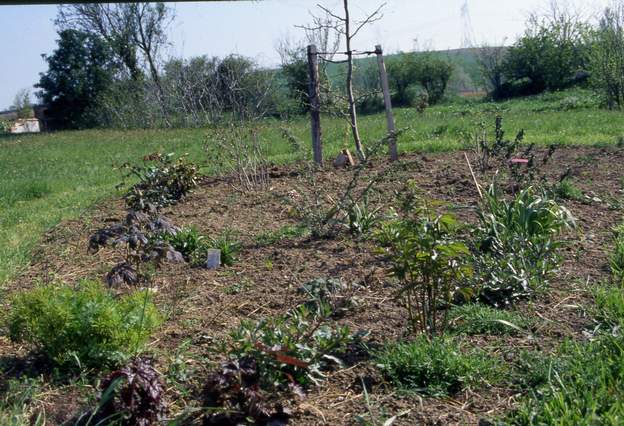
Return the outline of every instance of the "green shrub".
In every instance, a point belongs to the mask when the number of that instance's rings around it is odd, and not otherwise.
[[[392,383],[401,388],[432,396],[451,395],[456,393],[469,386],[481,383],[494,373],[496,366],[496,361],[480,352],[463,353],[458,343],[454,340],[444,337],[437,337],[430,340],[422,334],[412,342],[393,344],[386,347],[377,357],[376,362],[386,376]]]
[[[498,307],[510,304],[517,299],[529,296],[546,285],[548,277],[559,266],[559,257],[557,253],[560,243],[555,238],[563,229],[574,225],[574,219],[568,210],[551,199],[546,192],[529,187],[519,192],[510,200],[505,200],[492,185],[478,211],[480,221],[477,231],[478,246],[475,255],[475,274],[480,299],[484,302]]]
[[[449,314],[450,320],[454,326],[453,328],[456,332],[470,335],[485,334],[503,335],[508,334],[516,334],[520,331],[528,328],[529,322],[517,313],[509,311],[497,309],[488,306],[476,304],[468,304],[453,308]]]
[[[135,178],[139,181],[129,189],[125,196],[127,206],[131,209],[139,211],[153,211],[161,207],[174,204],[184,197],[197,185],[198,175],[198,167],[183,156],[175,159],[173,153],[165,154],[155,153],[143,158],[143,165],[124,165],[126,171],[126,178]]]
[[[9,337],[16,342],[27,342],[34,345],[49,359],[60,366],[66,366],[76,363],[80,366],[92,368],[100,368],[118,365],[140,350],[149,338],[151,333],[160,324],[160,317],[147,292],[136,292],[130,295],[116,298],[98,283],[85,281],[74,288],[64,285],[45,285],[14,296],[8,318]]]
[[[242,321],[240,327],[232,333],[233,345],[230,351],[230,357],[240,360],[250,357],[254,359],[264,387],[274,388],[292,381],[303,386],[316,383],[323,378],[322,370],[341,361],[334,356],[344,352],[348,343],[353,340],[348,327],[331,328],[325,323],[333,311],[328,305],[320,304],[315,311],[302,304],[285,316],[268,318],[259,322]]]
[[[382,246],[391,263],[393,274],[398,278],[400,285],[399,295],[406,299],[410,324],[413,330],[433,335],[443,332],[446,326],[446,309],[441,321],[438,317],[439,307],[450,303],[458,290],[462,288],[464,278],[472,273],[466,262],[469,250],[465,244],[457,240],[453,234],[458,225],[456,219],[448,214],[436,216],[425,206],[414,218],[404,218],[385,223],[377,234],[377,240]]]

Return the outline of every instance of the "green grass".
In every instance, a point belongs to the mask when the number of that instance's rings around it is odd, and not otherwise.
[[[285,239],[301,237],[309,234],[309,230],[305,227],[300,225],[285,225],[274,231],[266,231],[259,234],[255,237],[256,243],[260,246],[269,246],[277,243]]]
[[[425,336],[421,335],[411,342],[390,344],[377,356],[376,363],[381,369],[385,376],[396,386],[402,389],[432,396],[451,395],[461,391],[467,387],[481,384],[489,378],[494,380],[496,371],[500,370],[497,360],[488,356],[484,353],[476,350],[469,352],[464,352],[457,341],[446,337],[437,337],[430,340]]]
[[[624,336],[621,329],[624,324],[624,289],[618,286],[609,286],[604,284],[592,290],[595,302],[594,313],[595,318],[601,326],[593,340],[584,342],[568,341],[561,345],[554,356],[549,357],[547,371],[545,368],[544,357],[534,357],[534,366],[529,363],[523,367],[529,382],[533,381],[530,394],[523,400],[518,409],[509,415],[508,419],[511,424],[524,425],[620,425],[624,423]]]
[[[496,335],[511,335],[520,333],[528,330],[530,323],[518,313],[511,311],[496,309],[488,306],[476,304],[469,304],[456,307],[451,310],[449,314],[449,318],[453,325],[453,331],[457,333],[471,335],[487,334]]]
[[[555,194],[562,199],[579,201],[583,200],[584,196],[582,190],[577,187],[568,177],[560,182],[555,188]]]
[[[34,135],[0,137],[0,284],[11,278],[28,263],[33,248],[46,230],[64,220],[79,216],[96,203],[115,194],[115,187],[120,181],[120,175],[111,165],[137,161],[144,155],[155,151],[189,153],[192,160],[204,163],[202,171],[206,173],[216,172],[218,164],[205,164],[203,145],[211,131],[207,129],[174,129],[170,130],[95,130],[62,132]],[[398,128],[407,128],[399,140],[400,151],[417,150],[430,152],[447,151],[461,148],[479,122],[493,123],[495,113],[503,113],[505,128],[511,134],[525,128],[527,143],[550,144],[614,145],[624,134],[624,126],[621,113],[580,106],[576,109],[564,110],[562,104],[566,97],[575,96],[583,99],[583,93],[572,93],[542,95],[538,97],[495,104],[480,102],[458,102],[432,107],[422,115],[411,109],[397,109],[395,113]],[[305,116],[289,122],[264,121],[259,135],[267,145],[270,156],[275,163],[285,163],[300,157],[282,136],[281,127],[288,127],[302,142],[309,143],[309,122]],[[352,145],[347,124],[344,120],[324,117],[322,123],[326,158],[332,158],[341,149]],[[360,129],[365,144],[380,138],[385,134],[385,115],[361,116]]]

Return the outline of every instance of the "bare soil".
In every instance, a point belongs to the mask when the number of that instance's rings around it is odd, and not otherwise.
[[[200,395],[202,384],[211,367],[224,358],[216,348],[243,319],[255,320],[283,314],[305,300],[296,288],[318,277],[339,278],[351,284],[357,305],[338,321],[354,330],[368,330],[370,346],[408,339],[406,306],[394,297],[396,289],[387,265],[370,241],[357,239],[344,232],[332,239],[315,240],[305,237],[288,239],[269,246],[260,246],[255,239],[260,233],[299,223],[283,199],[291,190],[305,190],[295,166],[273,170],[270,191],[243,194],[233,190],[227,179],[208,179],[185,201],[163,211],[178,226],[193,225],[207,235],[215,235],[228,228],[235,230],[244,247],[235,266],[212,271],[183,264],[166,264],[155,272],[156,302],[168,319],[149,345],[162,373],[182,358],[192,373],[185,386],[169,383],[167,394],[171,416],[190,406],[201,406]],[[566,338],[585,339],[584,331],[592,328],[590,287],[608,275],[607,254],[611,246],[611,228],[623,218],[617,201],[622,199],[621,166],[624,154],[615,148],[567,148],[558,150],[545,169],[552,180],[569,168],[574,182],[590,199],[583,201],[563,201],[579,222],[576,230],[565,234],[564,262],[548,291],[518,305],[517,309],[537,322],[530,336],[462,336],[463,344],[482,348],[510,363],[522,349],[549,352]],[[325,383],[309,391],[305,399],[293,398],[283,402],[293,411],[291,425],[356,424],[355,416],[369,413],[361,383],[366,383],[372,409],[381,418],[403,413],[394,424],[477,424],[480,419],[492,419],[512,409],[522,395],[513,387],[482,386],[447,398],[429,398],[397,392],[380,374],[366,356],[354,359],[346,369],[329,372]],[[106,249],[95,255],[86,254],[89,235],[96,229],[124,216],[124,202],[114,199],[79,219],[56,226],[44,238],[29,269],[9,285],[8,294],[32,287],[37,282],[63,281],[71,283],[84,278],[100,279],[122,256],[121,252]],[[372,201],[387,208],[393,201],[393,191],[409,178],[415,180],[429,198],[445,201],[461,220],[474,223],[478,194],[461,152],[440,154],[412,154],[401,157],[406,167],[383,182]],[[77,384],[67,385],[44,373],[49,380],[49,391],[38,399],[35,410],[45,410],[50,425],[69,422],[88,404],[94,388]],[[29,348],[15,345],[0,335],[0,379],[42,373]],[[338,194],[353,175],[350,170],[327,169],[319,180],[328,193]],[[388,166],[380,161],[371,172]]]

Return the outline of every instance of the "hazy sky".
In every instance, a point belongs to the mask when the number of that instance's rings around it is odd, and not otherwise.
[[[342,4],[342,0],[265,0],[249,2],[191,2],[170,4],[175,10],[176,18],[170,27],[170,45],[166,55],[189,57],[199,55],[224,56],[232,52],[253,57],[263,65],[274,65],[280,60],[275,50],[276,42],[283,37],[302,38],[301,30],[294,26],[310,22],[310,11],[314,12],[317,2],[334,9]],[[461,16],[461,8],[466,0],[387,0],[382,20],[363,31],[355,44],[355,49],[370,50],[379,42],[387,52],[412,49],[418,39],[418,46],[439,49],[458,48],[461,44],[464,25]],[[10,106],[18,90],[32,87],[38,80],[39,73],[46,70],[46,65],[40,55],[54,51],[57,36],[53,23],[57,10],[56,6],[31,6],[0,6],[0,110]],[[510,43],[521,33],[528,12],[547,7],[550,0],[467,0],[475,39],[479,42],[499,43],[505,39]],[[377,0],[352,0],[352,13],[355,19],[375,10],[381,2]],[[604,7],[610,0],[568,0],[588,11]]]

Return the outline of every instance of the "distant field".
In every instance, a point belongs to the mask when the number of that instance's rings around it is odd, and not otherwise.
[[[120,182],[120,175],[112,165],[136,160],[153,151],[189,153],[192,159],[202,163],[204,172],[214,172],[219,165],[205,163],[202,146],[210,140],[211,129],[179,129],[174,130],[94,130],[23,136],[0,137],[0,284],[12,277],[29,260],[31,250],[46,230],[64,220],[79,215],[99,200],[115,195],[115,185]],[[410,109],[396,110],[397,127],[407,129],[399,141],[400,150],[444,151],[462,148],[481,122],[491,127],[494,115],[502,113],[507,134],[512,138],[520,128],[526,131],[525,142],[541,144],[608,145],[624,142],[624,114],[597,109],[595,100],[585,92],[574,91],[503,103],[459,102],[433,107],[421,115]],[[275,162],[284,163],[295,159],[296,155],[281,135],[281,128],[286,127],[305,142],[309,141],[308,119],[302,118],[291,122],[265,121],[259,131]],[[343,147],[351,147],[349,129],[343,120],[325,118],[323,124],[326,157],[330,157]],[[361,118],[361,131],[365,142],[383,137],[385,130],[385,117],[380,114]]]

